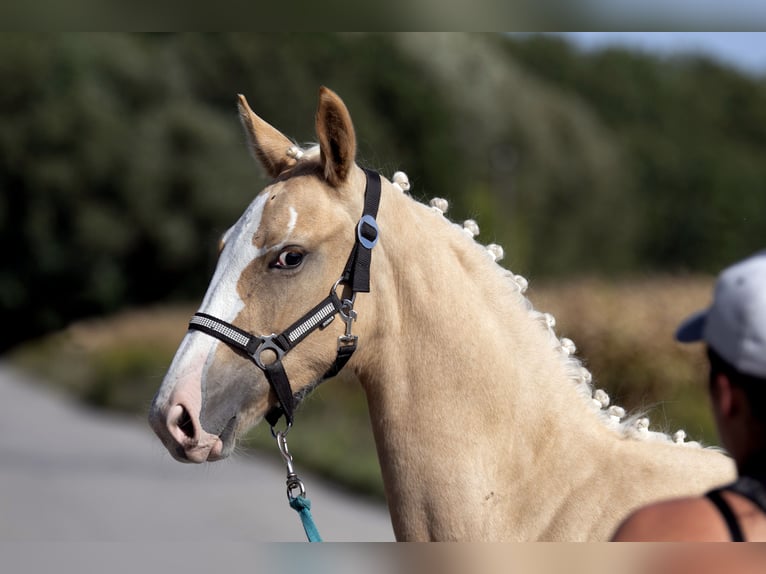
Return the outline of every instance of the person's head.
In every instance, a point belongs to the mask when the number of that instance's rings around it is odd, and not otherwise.
[[[745,374],[737,370],[710,347],[708,347],[708,357],[710,365],[709,388],[713,412],[721,441],[740,466],[749,462],[755,454],[761,457],[766,448],[766,378]]]
[[[743,442],[754,442],[766,447],[766,251],[762,251],[724,270],[717,280],[713,303],[709,308],[690,317],[677,329],[676,338],[682,342],[704,341],[707,345],[710,364],[710,387],[716,419],[723,442],[737,459],[737,453],[750,447]]]
[[[707,351],[710,367],[710,390],[714,393],[716,386],[716,381],[721,375],[725,376],[731,386],[740,390],[749,404],[751,413],[755,420],[766,427],[766,377],[759,377],[743,373],[739,371],[719,355],[712,347],[708,347]]]

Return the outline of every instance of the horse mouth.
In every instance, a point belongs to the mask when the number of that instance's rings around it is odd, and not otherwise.
[[[233,416],[227,423],[220,435],[204,433],[197,439],[193,439],[182,443],[177,443],[168,449],[173,457],[180,462],[198,464],[206,462],[214,462],[227,458],[234,450],[236,440],[235,436],[237,417]],[[186,423],[182,420],[179,426],[183,427]]]
[[[235,432],[237,417],[233,416],[228,422],[221,433],[217,436],[213,435],[209,435],[211,441],[205,446],[201,445],[185,452],[186,457],[192,462],[200,463],[205,462],[213,462],[225,459],[233,452],[236,441],[235,438]]]

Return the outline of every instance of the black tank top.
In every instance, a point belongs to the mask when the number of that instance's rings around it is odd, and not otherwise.
[[[734,483],[711,491],[706,494],[707,498],[716,506],[726,523],[730,533],[731,540],[735,542],[744,542],[745,540],[742,530],[735,514],[729,505],[721,494],[724,491],[729,491],[740,495],[748,499],[758,506],[762,513],[766,514],[766,484],[761,480],[748,476],[740,476]]]

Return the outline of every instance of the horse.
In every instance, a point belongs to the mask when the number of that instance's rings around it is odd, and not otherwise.
[[[649,429],[645,416],[628,416],[593,384],[591,375],[575,355],[573,341],[556,336],[553,316],[536,310],[526,296],[527,280],[497,264],[503,253],[498,245],[482,246],[476,239],[476,222],[454,223],[443,214],[448,205],[441,199],[422,204],[408,193],[409,181],[400,171],[389,180],[356,164],[356,135],[349,111],[337,93],[321,87],[315,121],[317,144],[302,148],[253,112],[242,94],[237,105],[250,149],[271,180],[223,237],[213,278],[149,410],[150,425],[176,460],[196,463],[223,459],[231,453],[237,438],[265,418],[274,426],[284,416],[289,430],[295,406],[319,383],[343,368],[356,375],[365,393],[394,534],[401,541],[567,541],[606,540],[631,510],[658,499],[697,494],[734,478],[734,465],[723,452]]]

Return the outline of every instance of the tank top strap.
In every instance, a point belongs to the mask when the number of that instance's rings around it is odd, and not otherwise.
[[[762,479],[746,475],[738,476],[736,481],[730,484],[709,492],[705,495],[716,507],[726,523],[729,530],[732,541],[745,541],[743,533],[738,520],[734,512],[721,494],[724,491],[728,491],[733,492],[748,499],[753,503],[766,515],[766,485]]]
[[[724,488],[742,496],[748,499],[760,508],[761,512],[766,514],[766,485],[762,479],[758,479],[747,475],[742,475],[734,483]]]
[[[745,542],[744,536],[736,516],[728,503],[723,497],[721,493],[730,487],[723,487],[708,492],[705,496],[714,504],[724,520],[729,531],[731,542]]]

